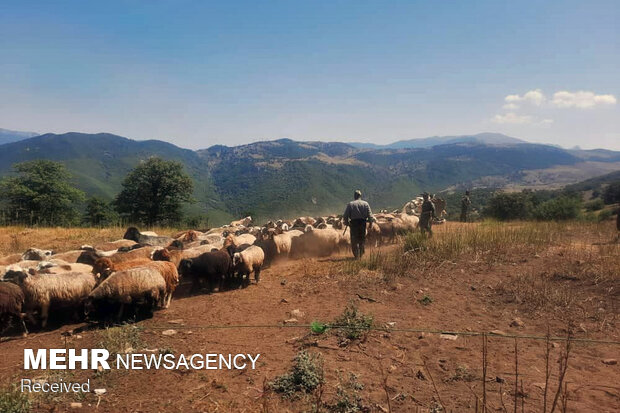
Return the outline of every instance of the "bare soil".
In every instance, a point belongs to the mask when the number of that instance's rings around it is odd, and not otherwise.
[[[189,411],[220,412],[285,412],[324,411],[337,397],[338,377],[353,372],[364,387],[360,392],[365,412],[419,412],[436,411],[469,412],[482,411],[483,383],[483,337],[476,332],[494,332],[507,336],[489,335],[486,380],[487,411],[514,411],[515,359],[518,363],[518,411],[542,413],[545,383],[545,339],[548,330],[553,337],[572,337],[566,382],[568,386],[567,412],[617,412],[620,408],[620,367],[610,362],[619,357],[618,300],[618,245],[610,243],[616,234],[604,224],[590,226],[587,234],[571,232],[568,227],[561,243],[537,250],[515,248],[513,252],[489,259],[483,255],[466,254],[425,269],[407,268],[407,276],[390,276],[379,269],[352,271],[347,253],[331,257],[281,262],[263,271],[260,283],[241,289],[211,294],[187,296],[187,284],[180,287],[169,309],[156,312],[153,318],[139,322],[144,347],[188,355],[196,353],[261,353],[256,370],[158,370],[94,372],[67,372],[59,375],[66,381],[91,380],[91,388],[107,388],[107,394],[34,398],[34,411],[166,412]],[[0,387],[17,383],[21,378],[44,377],[45,373],[23,371],[23,348],[97,348],[101,331],[81,323],[60,325],[22,338],[15,336],[0,343]],[[321,353],[326,381],[320,392],[288,400],[269,390],[268,382],[291,369],[293,358],[301,349]],[[352,302],[365,314],[372,314],[376,328],[361,339],[343,343],[334,333],[312,334],[307,326],[311,321],[332,322]],[[557,391],[559,359],[567,342],[558,340],[551,345],[549,362],[552,373],[548,385],[548,412]],[[449,223],[436,229],[436,238],[463,226]],[[296,322],[285,323],[294,309],[304,313]],[[384,246],[380,252],[398,254],[399,246]],[[457,332],[456,337],[440,335],[441,330]],[[70,408],[70,402],[82,402],[82,408]],[[600,343],[577,340],[603,340],[615,343]],[[173,336],[161,334],[170,329],[177,331]]]

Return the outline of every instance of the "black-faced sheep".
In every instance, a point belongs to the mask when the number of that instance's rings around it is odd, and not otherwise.
[[[132,240],[140,244],[152,246],[166,246],[170,244],[174,239],[169,237],[148,235],[146,233],[142,233],[135,227],[129,227],[123,237],[125,239]]]
[[[233,258],[233,264],[234,270],[242,280],[246,276],[246,284],[249,284],[250,280],[250,275],[253,271],[255,280],[258,283],[260,279],[260,271],[263,264],[265,256],[263,250],[258,246],[252,245],[239,252],[235,252]]]
[[[3,333],[15,319],[19,320],[25,336],[28,332],[22,314],[22,309],[25,299],[22,289],[18,286],[9,282],[0,282],[0,333]]]
[[[94,275],[90,273],[70,272],[55,274],[40,274],[30,275],[26,272],[22,272],[17,275],[16,280],[23,290],[25,298],[24,308],[30,319],[34,321],[33,314],[37,310],[40,314],[42,327],[46,327],[48,319],[50,306],[59,307],[79,308],[82,304],[95,285],[96,279]]]
[[[185,277],[192,278],[193,282],[192,289],[194,293],[199,287],[201,280],[206,280],[209,290],[212,292],[216,285],[219,291],[222,291],[223,283],[225,279],[230,279],[232,271],[232,255],[234,252],[234,248],[231,244],[227,249],[204,253],[195,258],[183,259],[179,265],[180,276]]]
[[[131,269],[115,272],[106,279],[88,295],[87,309],[89,315],[96,311],[99,315],[108,314],[112,308],[118,307],[117,320],[121,319],[125,310],[125,306],[132,304],[137,308],[146,310],[147,314],[151,316],[158,303],[160,303],[166,293],[166,282],[160,273],[156,268],[144,267],[137,267]]]

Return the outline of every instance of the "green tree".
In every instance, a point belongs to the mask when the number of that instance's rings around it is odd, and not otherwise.
[[[548,221],[552,220],[556,221],[574,219],[579,216],[581,205],[580,199],[563,196],[561,196],[541,203],[533,209],[533,213],[534,217],[539,220]]]
[[[111,224],[117,221],[118,217],[109,202],[101,198],[93,196],[87,200],[83,220],[84,223],[92,226],[98,226]]]
[[[0,190],[5,200],[10,221],[29,224],[46,225],[66,225],[78,223],[77,204],[84,200],[84,193],[73,187],[70,181],[71,176],[62,163],[46,160],[33,160],[12,165],[17,176],[6,177],[0,184]]]
[[[189,175],[185,172],[181,163],[174,161],[167,161],[157,157],[152,157],[140,164],[126,176],[122,184],[123,189],[118,195],[114,202],[117,211],[133,223],[139,223],[147,225],[162,224],[169,224],[179,222],[182,217],[181,207],[183,202],[192,202],[193,183]]]
[[[612,204],[620,201],[620,181],[616,181],[609,184],[605,189],[603,193],[603,199],[606,204]]]
[[[530,217],[532,212],[533,206],[530,193],[523,192],[521,193],[506,193],[500,192],[493,195],[493,197],[489,200],[485,209],[485,215],[500,220],[507,220],[526,219]]]

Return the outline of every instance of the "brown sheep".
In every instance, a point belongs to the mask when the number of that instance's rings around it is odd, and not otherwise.
[[[106,279],[114,272],[123,271],[140,267],[157,269],[166,282],[166,288],[163,298],[162,307],[168,308],[173,294],[179,282],[179,277],[176,265],[170,262],[162,261],[154,261],[147,259],[140,259],[118,263],[113,263],[109,258],[101,258],[95,262],[93,269],[93,273],[101,275],[98,284],[102,283]]]
[[[115,272],[94,289],[88,294],[87,310],[89,314],[96,310],[102,313],[108,313],[109,306],[120,305],[116,318],[121,320],[126,305],[133,304],[140,307],[145,307],[151,316],[157,304],[161,302],[166,293],[166,283],[160,272],[157,268],[149,267],[137,267],[131,269]]]
[[[22,314],[22,309],[25,299],[24,293],[20,287],[10,282],[0,282],[0,321],[6,320],[7,324],[3,329],[0,325],[0,334],[4,330],[9,327],[11,321],[18,319],[20,320],[24,335],[28,334],[28,331],[24,322]]]

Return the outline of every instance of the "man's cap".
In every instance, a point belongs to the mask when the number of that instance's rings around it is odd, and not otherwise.
[[[354,191],[354,196],[358,196],[361,197],[362,195],[361,189],[360,191],[359,189]]]
[[[468,191],[467,189],[465,192],[466,195],[469,195],[470,193],[469,189]]]
[[[423,196],[429,196],[429,193],[428,192],[424,192],[419,195]]]

